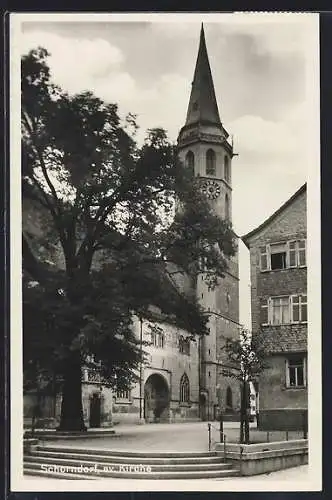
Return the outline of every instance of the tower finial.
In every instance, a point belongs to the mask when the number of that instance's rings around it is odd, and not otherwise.
[[[202,122],[207,122],[219,125],[221,125],[215,93],[206,45],[204,29],[204,25],[202,21],[201,26],[199,46],[191,93],[186,120],[186,125]]]

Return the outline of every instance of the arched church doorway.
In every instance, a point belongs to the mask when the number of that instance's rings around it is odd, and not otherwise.
[[[101,423],[101,398],[99,393],[93,393],[91,397],[90,398],[90,413],[89,426],[93,428],[95,428],[100,427]]]
[[[144,387],[144,418],[146,422],[169,422],[169,390],[168,385],[164,377],[158,374],[153,374],[148,377]]]

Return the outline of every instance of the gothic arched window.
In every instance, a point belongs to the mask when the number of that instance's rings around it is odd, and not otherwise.
[[[227,219],[227,221],[230,217],[230,212],[229,197],[227,193],[225,195],[225,219]]]
[[[226,392],[226,407],[230,409],[233,407],[232,392],[231,388],[228,385]]]
[[[188,403],[190,400],[190,385],[188,377],[185,372],[181,377],[180,384],[180,401],[181,403],[186,402]]]
[[[193,152],[192,151],[188,151],[185,158],[185,162],[186,166],[189,170],[192,175],[194,175],[195,161],[195,157]]]
[[[225,154],[224,161],[224,175],[226,182],[230,183],[230,170],[229,159]]]
[[[216,176],[216,157],[215,153],[212,149],[208,149],[206,153],[206,175]]]

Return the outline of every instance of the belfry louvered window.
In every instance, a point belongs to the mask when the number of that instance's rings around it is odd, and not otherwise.
[[[185,158],[185,163],[187,168],[194,177],[195,167],[195,157],[193,152],[192,151],[188,151]]]
[[[216,156],[214,150],[210,149],[206,151],[206,175],[211,176],[215,176],[216,174]]]

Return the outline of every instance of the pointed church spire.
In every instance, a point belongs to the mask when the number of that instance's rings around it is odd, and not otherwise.
[[[208,55],[206,46],[204,28],[202,23],[201,27],[199,48],[194,75],[185,126],[189,125],[206,122],[219,125],[221,124],[218,109]]]

